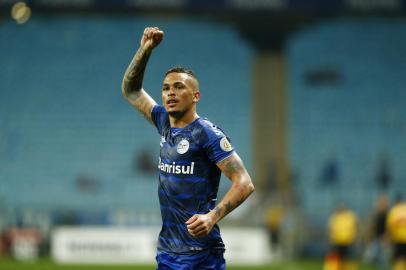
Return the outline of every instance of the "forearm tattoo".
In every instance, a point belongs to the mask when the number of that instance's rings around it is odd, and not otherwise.
[[[141,90],[144,74],[148,60],[150,56],[151,52],[147,51],[142,48],[139,48],[127,69],[125,73],[123,83],[124,91],[128,94],[132,92]]]
[[[236,206],[235,206],[230,202],[232,201],[229,201],[225,204],[224,209],[224,215],[226,215],[232,211]]]
[[[231,200],[227,201],[224,205],[217,205],[213,210],[217,218],[220,219],[228,214],[244,202],[249,195],[249,193],[247,194],[245,189],[243,187],[239,186],[234,186],[231,188],[237,189],[240,197],[233,202]]]
[[[232,185],[232,188],[238,195],[237,199],[227,201],[223,204],[216,206],[213,210],[217,218],[220,219],[228,214],[245,201],[245,200],[249,195],[251,193],[247,193],[247,187],[243,184],[237,182]],[[223,171],[230,179],[234,175],[242,175],[245,171],[244,165],[242,163],[239,159],[233,157],[229,159],[226,159],[224,164],[221,166]]]
[[[221,207],[217,206],[212,210],[214,211],[217,218],[221,218]]]
[[[220,219],[228,214],[244,202],[247,196],[244,196],[240,198],[242,199],[237,200],[234,204],[230,201],[227,202],[223,205],[225,206],[216,206],[213,210],[217,218]]]

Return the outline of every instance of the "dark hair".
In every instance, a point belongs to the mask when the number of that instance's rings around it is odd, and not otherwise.
[[[173,67],[168,70],[165,74],[165,78],[169,73],[185,73],[195,78],[196,80],[197,78],[197,77],[194,72],[190,69],[178,66],[179,67]]]

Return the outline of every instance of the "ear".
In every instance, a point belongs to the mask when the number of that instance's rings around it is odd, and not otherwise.
[[[193,93],[193,102],[196,103],[200,100],[200,92],[201,91],[197,90]]]

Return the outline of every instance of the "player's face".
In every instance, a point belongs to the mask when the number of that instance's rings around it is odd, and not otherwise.
[[[198,90],[198,85],[197,80],[185,73],[177,73],[173,72],[168,74],[165,78],[163,82],[162,95],[163,104],[165,108],[169,114],[175,117],[181,117],[190,110],[195,109],[195,105],[198,101],[200,97],[200,94]]]

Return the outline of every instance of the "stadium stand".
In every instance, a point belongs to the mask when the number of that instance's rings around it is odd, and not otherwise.
[[[32,211],[37,212],[37,219],[57,223],[72,220],[71,211],[80,210],[73,220],[77,223],[147,224],[159,220],[155,175],[143,172],[134,164],[138,154],[148,148],[153,158],[157,156],[159,139],[154,130],[134,112],[121,96],[120,89],[122,75],[138,44],[138,35],[146,25],[156,24],[167,32],[165,43],[151,59],[144,84],[156,100],[160,100],[160,86],[163,74],[171,65],[191,66],[199,76],[203,97],[200,104],[200,114],[221,125],[251,169],[251,130],[242,127],[251,127],[250,62],[252,50],[231,27],[209,24],[190,19],[155,20],[129,17],[118,18],[95,15],[88,17],[68,15],[56,17],[43,15],[33,17],[26,25],[16,25],[10,21],[3,21],[0,28],[0,49],[0,209],[7,214],[11,224],[33,219]],[[290,163],[296,176],[294,184],[306,216],[316,225],[323,226],[338,201],[344,201],[362,216],[370,210],[378,194],[382,192],[375,180],[381,159],[387,159],[389,171],[392,177],[387,191],[392,197],[399,191],[406,190],[404,164],[406,157],[405,137],[406,99],[403,85],[406,69],[404,21],[373,19],[360,21],[347,19],[325,23],[299,31],[291,37],[287,44],[289,104],[288,134]],[[320,176],[325,162],[333,157],[337,160],[338,181],[329,187],[320,185]],[[221,192],[225,190],[227,181],[223,181]],[[238,106],[224,106],[224,101]]]
[[[339,201],[343,201],[364,218],[372,207],[378,195],[385,192],[394,198],[395,194],[406,190],[406,173],[404,169],[406,142],[406,123],[406,96],[403,83],[406,73],[406,55],[404,49],[406,43],[405,20],[386,21],[382,19],[355,20],[343,19],[326,23],[298,32],[291,37],[287,50],[289,62],[289,120],[290,156],[292,167],[298,176],[296,182],[306,214],[316,223],[323,223]],[[320,186],[320,177],[324,162],[332,158],[336,158],[338,179],[329,186]],[[383,159],[387,161],[388,187],[380,188],[377,182],[378,172]]]
[[[121,81],[123,73],[138,46],[139,34],[146,25],[156,24],[169,33],[165,37],[165,45],[160,47],[150,61],[144,84],[156,100],[160,101],[160,90],[164,72],[173,65],[183,65],[193,68],[199,77],[203,97],[200,106],[200,114],[219,124],[231,138],[239,153],[244,156],[249,168],[251,131],[242,127],[250,126],[250,75],[246,72],[251,51],[230,28],[186,19],[172,20],[150,20],[130,17],[120,18],[97,16],[92,17],[37,15],[24,25],[17,25],[10,21],[3,21],[0,28],[0,48],[0,164],[0,204],[15,222],[17,213],[29,211],[51,213],[55,210],[59,210],[48,218],[56,223],[66,221],[73,210],[81,212],[73,219],[78,223],[98,223],[131,224],[158,220],[157,175],[143,172],[134,164],[139,152],[148,149],[153,157],[153,165],[157,164],[158,145],[159,137],[153,128],[136,114],[121,96]],[[223,105],[225,101],[240,104],[237,108]]]

